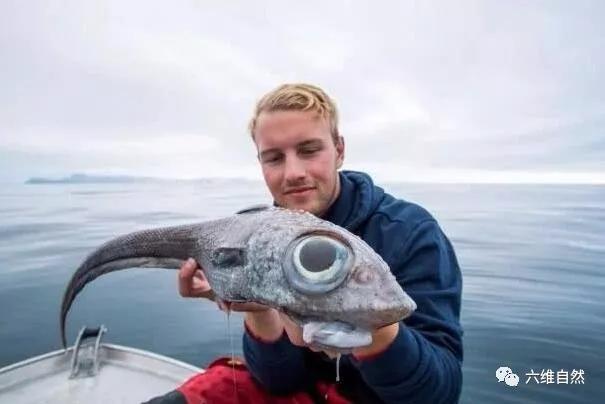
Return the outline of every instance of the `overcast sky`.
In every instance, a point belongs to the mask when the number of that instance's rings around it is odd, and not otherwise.
[[[388,2],[338,1],[229,1],[104,1],[4,1],[0,1],[0,181],[23,180],[32,176],[60,177],[74,172],[190,178],[213,176],[260,176],[254,148],[246,129],[256,99],[282,82],[309,82],[322,86],[337,102],[341,115],[341,131],[347,143],[345,168],[367,170],[379,179],[409,181],[605,181],[605,1],[406,1]]]

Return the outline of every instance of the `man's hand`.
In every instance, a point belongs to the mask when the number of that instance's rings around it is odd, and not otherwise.
[[[201,269],[193,258],[190,258],[184,262],[180,268],[178,275],[178,286],[180,295],[184,297],[195,298],[206,298],[215,302],[216,297],[210,285]]]
[[[353,355],[358,358],[369,357],[382,353],[390,346],[397,336],[399,331],[400,325],[399,322],[374,330],[372,334],[373,343],[368,346],[353,349]]]

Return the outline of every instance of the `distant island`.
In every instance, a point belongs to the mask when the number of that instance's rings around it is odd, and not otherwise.
[[[160,179],[149,177],[123,176],[102,176],[82,174],[72,174],[71,176],[55,179],[39,177],[33,177],[24,182],[27,184],[82,184],[105,183],[131,183],[161,181]]]

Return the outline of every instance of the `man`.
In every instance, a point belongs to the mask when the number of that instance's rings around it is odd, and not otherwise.
[[[257,104],[250,128],[265,182],[277,206],[305,210],[345,228],[361,237],[386,261],[398,281],[417,304],[417,311],[403,321],[374,331],[371,345],[355,349],[340,361],[340,382],[335,382],[335,366],[332,352],[321,352],[303,342],[301,329],[284,314],[277,310],[252,303],[231,305],[228,309],[246,312],[243,346],[247,368],[237,368],[247,375],[236,382],[238,388],[249,388],[262,402],[295,402],[368,403],[457,403],[461,388],[462,332],[459,321],[462,280],[454,250],[434,218],[425,210],[417,205],[394,198],[375,185],[369,176],[361,172],[338,171],[343,163],[345,152],[344,140],[338,132],[338,116],[335,104],[321,88],[305,84],[285,84],[265,95]],[[196,263],[189,259],[179,271],[179,291],[185,297],[212,297],[212,291]],[[201,402],[218,387],[210,382],[211,376],[201,375],[193,378],[179,388],[180,395],[185,397],[188,403]],[[221,402],[236,402],[233,398]]]

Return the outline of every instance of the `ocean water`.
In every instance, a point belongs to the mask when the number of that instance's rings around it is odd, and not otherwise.
[[[420,203],[436,216],[457,251],[464,278],[462,317],[465,351],[462,403],[602,403],[605,385],[605,187],[557,185],[447,185],[389,184],[385,188],[398,197]],[[188,223],[228,215],[247,205],[271,201],[261,182],[200,181],[166,183],[104,184],[3,185],[0,194],[0,367],[59,348],[59,308],[64,287],[74,270],[89,252],[113,236],[150,227]],[[232,315],[229,329],[226,315],[209,302],[179,297],[176,286],[176,271],[161,269],[134,269],[99,278],[79,295],[68,318],[68,340],[73,342],[80,326],[105,324],[109,329],[105,341],[150,350],[203,367],[217,356],[230,355],[232,337],[236,353],[241,353],[241,314]],[[507,365],[520,379],[516,388],[496,379],[496,369]]]

